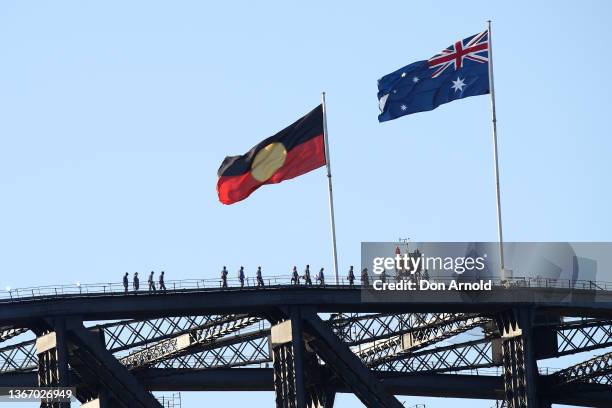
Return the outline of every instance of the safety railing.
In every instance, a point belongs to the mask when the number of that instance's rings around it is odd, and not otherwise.
[[[444,375],[463,375],[488,376],[502,376],[504,373],[504,367],[498,367],[476,368],[445,372]],[[543,376],[552,375],[561,370],[560,368],[546,367],[538,367],[538,373]]]
[[[161,405],[165,408],[181,408],[181,393],[180,392],[176,393],[169,395],[157,393],[154,394],[155,397]]]
[[[263,277],[261,281],[254,277],[245,277],[244,282],[237,278],[227,278],[225,283],[219,278],[172,280],[165,281],[165,289],[160,288],[158,281],[154,282],[154,287],[150,287],[146,280],[142,279],[137,289],[131,280],[127,288],[120,282],[92,283],[85,284],[77,283],[70,285],[57,285],[23,288],[7,288],[0,292],[0,302],[20,301],[31,299],[68,296],[91,295],[117,296],[132,295],[146,295],[172,292],[193,291],[204,291],[224,289],[231,290],[256,290],[285,287],[351,289],[368,287],[377,282],[376,286],[381,288],[381,283],[394,284],[413,281],[418,288],[420,281],[425,279],[414,275],[404,276],[394,276],[374,275],[370,274],[366,282],[359,279],[350,280],[343,276],[336,284],[334,278],[328,276],[322,283],[313,277],[309,285],[301,276],[297,281],[292,280],[292,275],[282,275]],[[428,277],[427,281],[434,283],[444,283],[448,284],[452,281],[463,283],[491,282],[491,286],[497,289],[502,288],[510,289],[521,288],[540,288],[603,291],[612,291],[612,282],[584,280],[558,279],[535,277],[515,277],[503,279],[457,275],[442,277],[438,276]]]

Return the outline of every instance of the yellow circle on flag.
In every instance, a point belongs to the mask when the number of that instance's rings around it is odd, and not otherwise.
[[[266,146],[257,153],[253,161],[251,168],[251,174],[257,181],[262,182],[267,180],[281,167],[282,167],[286,159],[287,152],[283,144],[279,142],[275,142]]]

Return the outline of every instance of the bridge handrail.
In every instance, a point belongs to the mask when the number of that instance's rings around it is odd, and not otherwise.
[[[577,289],[599,291],[612,291],[612,282],[584,280],[558,279],[535,277],[515,277],[506,279],[469,277],[461,275],[456,275],[445,277],[430,277],[429,282],[448,282],[455,280],[462,282],[477,282],[482,279],[486,282],[490,280],[495,288],[528,288]],[[97,294],[122,296],[126,294],[122,282],[100,282],[96,283],[64,285],[52,285],[11,289],[0,291],[0,302],[12,301],[46,297],[58,297],[68,295],[82,295]],[[222,279],[214,278],[199,279],[169,280],[165,282],[168,292],[177,291],[222,289]],[[295,286],[291,281],[291,275],[276,275],[263,277],[264,287]],[[352,288],[346,278],[341,278],[338,284],[328,277],[324,285],[319,285],[313,276],[312,287],[325,288]],[[127,294],[149,294],[147,279],[141,279],[139,291],[133,290],[131,280],[129,285]],[[245,277],[244,289],[257,289],[257,281],[255,277]],[[227,289],[241,289],[241,284],[238,278],[227,278]],[[401,280],[415,280],[415,277],[406,277],[386,276],[386,282],[395,283]],[[306,287],[304,281],[300,278],[299,287]],[[354,287],[361,287],[360,282],[357,278]],[[158,294],[160,290],[156,280],[155,284]],[[371,276],[370,281],[381,278]]]

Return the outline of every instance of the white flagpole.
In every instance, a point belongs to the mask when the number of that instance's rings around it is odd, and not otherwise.
[[[331,170],[327,126],[327,115],[325,92],[322,92],[323,125],[324,139],[325,153],[327,173],[329,192],[329,200],[330,216],[332,240],[332,246],[334,265],[335,283],[339,285],[339,278],[338,265],[336,239],[335,222],[333,199]]]
[[[502,219],[501,212],[500,187],[499,176],[498,153],[497,133],[496,122],[496,112],[493,69],[492,35],[491,30],[491,21],[488,19],[488,52],[489,60],[488,64],[489,82],[491,100],[492,120],[492,128],[494,151],[494,161],[496,185],[497,215],[498,234],[499,242],[500,261],[501,271],[501,279],[505,280],[505,271],[503,245]]]

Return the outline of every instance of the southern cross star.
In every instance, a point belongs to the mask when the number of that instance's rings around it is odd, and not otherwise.
[[[453,85],[452,87],[451,85],[451,89],[454,89],[456,93],[457,91],[462,92],[463,90],[463,88],[467,86],[464,82],[465,79],[461,79],[459,76],[456,81],[452,81]]]

